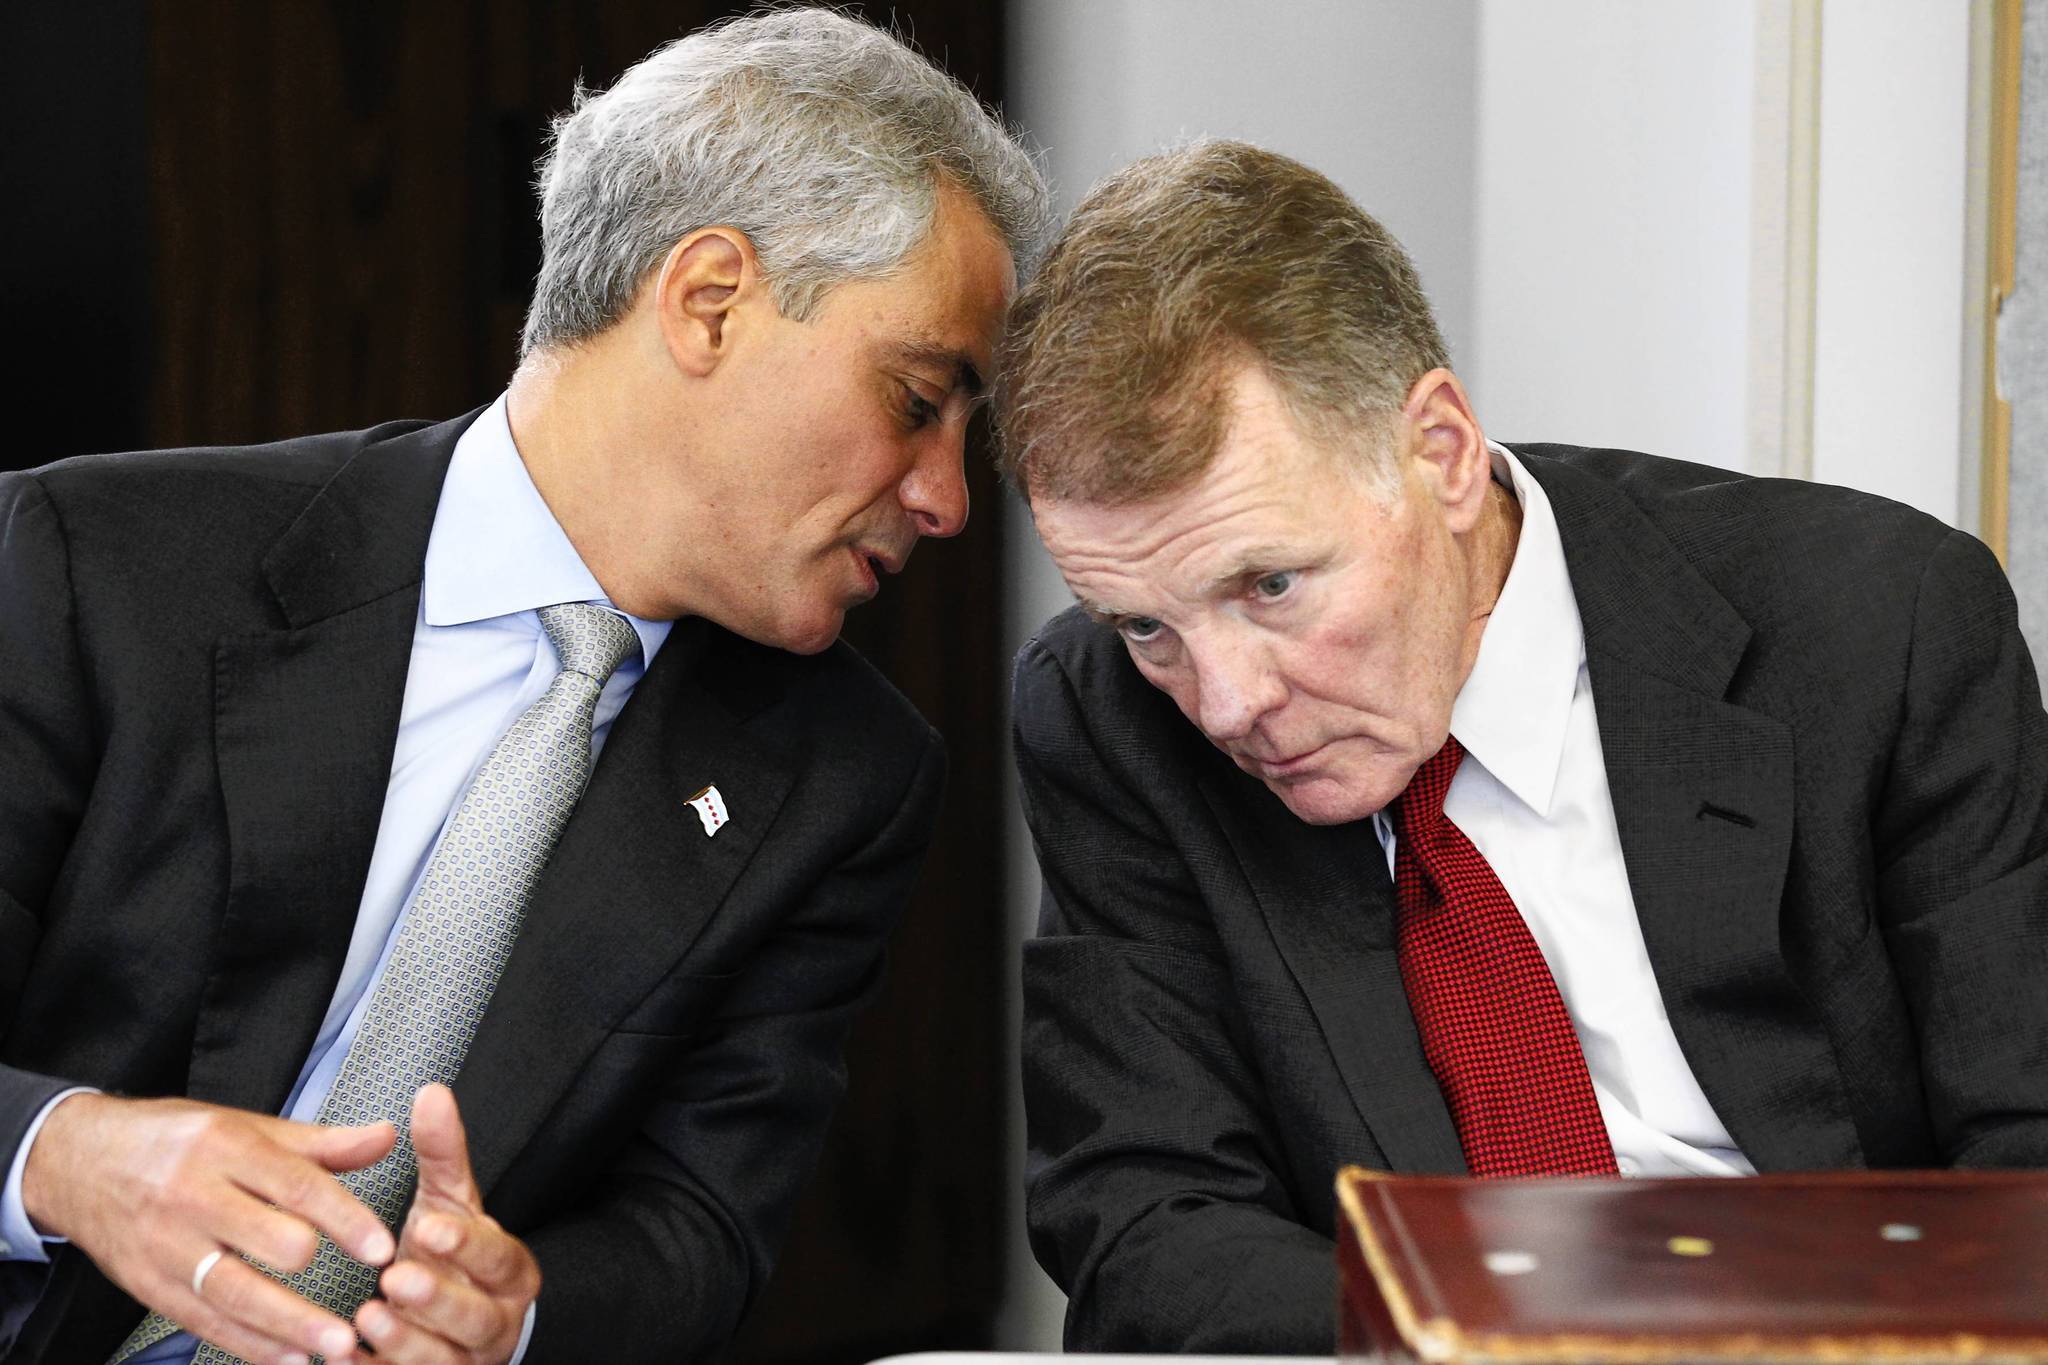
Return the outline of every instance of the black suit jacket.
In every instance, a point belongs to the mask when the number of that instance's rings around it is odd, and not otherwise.
[[[0,479],[0,1163],[57,1085],[80,1082],[131,1095],[176,1094],[275,1114],[307,1055],[348,946],[384,799],[418,608],[423,556],[446,465],[463,421],[394,425],[261,447],[84,458]],[[614,724],[589,786],[535,892],[522,933],[455,1086],[488,1210],[533,1247],[545,1280],[528,1361],[651,1360],[690,1359],[725,1340],[760,1286],[843,1083],[841,1047],[853,1011],[877,979],[885,933],[906,897],[937,810],[944,762],[936,734],[847,647],[797,658],[693,620],[680,622]],[[51,1267],[0,1266],[0,1357],[37,1362],[101,1362],[141,1313],[73,1249]],[[709,783],[724,794],[731,822],[708,838],[686,800]]]
[[[1552,502],[1581,617],[1605,763],[1633,898],[1670,1022],[1692,1070],[1732,1135],[1759,1170],[2048,1162],[2048,729],[2006,580],[1982,544],[1904,507],[1836,488],[1749,478],[1623,452],[1535,446],[1517,450]],[[1091,1349],[1329,1352],[1333,1334],[1333,1174],[1346,1161],[1401,1172],[1463,1172],[1459,1141],[1419,1045],[1396,965],[1393,893],[1370,822],[1311,828],[1229,762],[1136,673],[1115,633],[1069,611],[1020,654],[1015,703],[1019,768],[1045,886],[1040,936],[1024,950],[1028,1213],[1036,1255],[1069,1293],[1068,1345]]]

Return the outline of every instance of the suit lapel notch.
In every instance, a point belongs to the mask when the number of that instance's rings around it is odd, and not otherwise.
[[[1860,1164],[1861,1151],[1831,1040],[1784,960],[1781,908],[1793,837],[1794,754],[1789,729],[1769,717],[1692,692],[1609,658],[1591,668],[1614,810],[1637,915],[1672,1027],[1696,1078],[1738,1146],[1761,1169],[1803,1169]]]
[[[195,1038],[189,1091],[195,1098],[275,1113],[309,1050],[347,951],[386,795],[410,656],[417,597],[398,594],[304,628],[223,639],[216,647],[216,759],[228,834],[229,878],[214,974],[205,987]]]
[[[376,431],[318,492],[260,562],[285,628],[219,640],[215,660],[216,758],[228,833],[230,875],[214,973],[202,993],[187,1088],[196,1098],[269,1112],[279,1109],[311,1045],[347,951],[387,792],[418,610],[422,562],[448,460],[474,414],[444,424]]]
[[[1674,1033],[1702,1089],[1739,1147],[1762,1169],[1798,1169],[1859,1163],[1860,1155],[1847,1095],[1826,1029],[1790,973],[1782,945],[1782,903],[1793,838],[1795,756],[1789,727],[1727,699],[1753,632],[1737,613],[1634,503],[1612,486],[1541,454],[1523,457],[1552,500],[1586,637],[1587,662],[1615,819],[1637,917]]]
[[[372,433],[364,446],[327,482],[262,560],[261,568],[286,622],[299,628],[418,585],[446,471],[459,437],[484,409],[454,420],[382,436]]]
[[[1635,667],[1710,697],[1723,697],[1740,664],[1752,633],[1749,625],[1634,503],[1617,488],[1553,457],[1518,449],[1517,454],[1550,500],[1589,654],[1599,650],[1627,660]]]

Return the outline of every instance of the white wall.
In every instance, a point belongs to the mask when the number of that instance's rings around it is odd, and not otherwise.
[[[1739,469],[1748,468],[1746,406],[1751,210],[1751,133],[1757,18],[1752,6],[1720,0],[1546,0],[1488,0],[1480,7],[1476,330],[1467,376],[1482,423],[1496,439],[1620,446]]]
[[[1837,4],[1825,7],[1822,24],[1813,478],[1876,492],[1914,505],[1953,524],[1959,520],[1963,391],[1978,399],[1975,378],[1966,386],[1962,369],[1970,14],[1966,4]]]

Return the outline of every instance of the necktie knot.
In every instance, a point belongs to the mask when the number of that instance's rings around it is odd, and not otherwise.
[[[559,656],[562,670],[588,676],[601,688],[629,654],[639,648],[639,638],[633,627],[618,614],[589,603],[557,603],[537,611],[542,625]]]
[[[1537,942],[1507,889],[1477,846],[1443,811],[1444,801],[1465,750],[1449,736],[1441,750],[1417,770],[1394,812],[1397,962],[1425,1057],[1440,1086],[1472,1174],[1479,1176],[1615,1174],[1615,1162],[1599,1103],[1568,1008]]]
[[[1419,767],[1397,801],[1394,816],[1396,838],[1410,839],[1431,828],[1440,821],[1448,791],[1465,751],[1455,736],[1448,736],[1440,750]]]

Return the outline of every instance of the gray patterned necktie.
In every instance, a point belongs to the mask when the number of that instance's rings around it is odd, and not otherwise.
[[[516,938],[530,894],[589,778],[594,710],[607,679],[640,642],[632,626],[619,615],[587,603],[542,607],[538,615],[561,660],[561,670],[488,755],[452,816],[419,881],[408,912],[317,1122],[330,1127],[393,1121],[400,1132],[394,1152],[368,1168],[339,1174],[338,1179],[395,1230],[413,1197],[418,1171],[408,1129],[412,1099],[423,1084],[454,1081]],[[374,1293],[379,1271],[344,1254],[323,1234],[314,1262],[299,1275],[277,1277],[310,1300],[348,1318]],[[113,1356],[112,1365],[167,1338],[181,1329],[152,1312]],[[226,1365],[237,1358],[202,1343],[193,1365]]]

